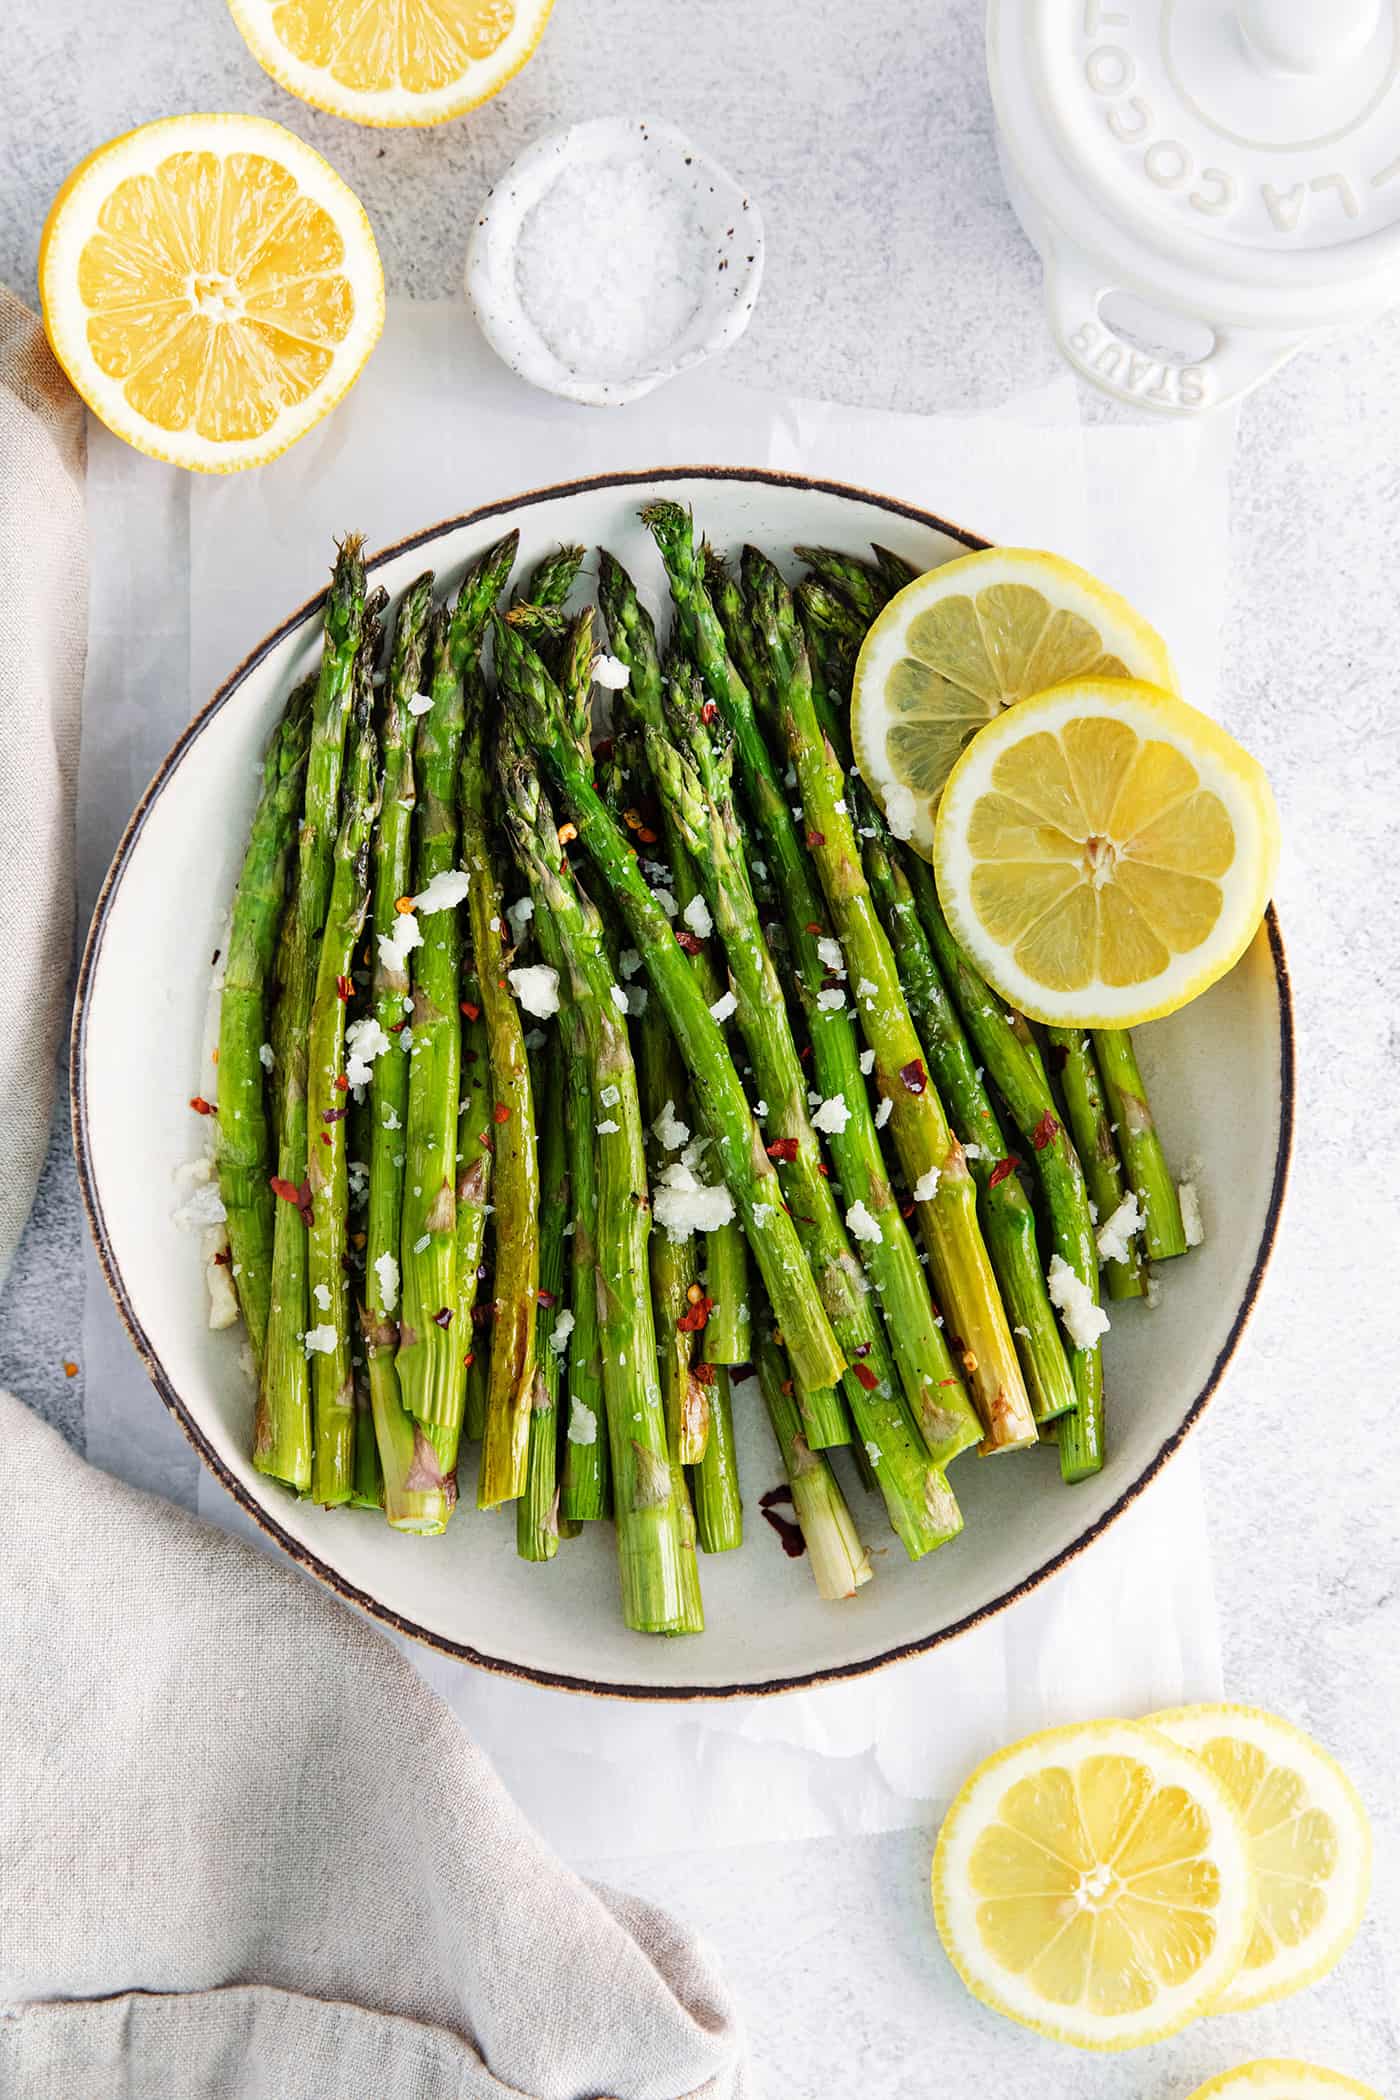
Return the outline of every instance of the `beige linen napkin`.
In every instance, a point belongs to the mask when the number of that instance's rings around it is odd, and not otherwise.
[[[734,2011],[709,1959],[671,1920],[644,1903],[587,1886],[545,1850],[446,1707],[388,1642],[311,1581],[181,1511],[91,1469],[19,1403],[0,1393],[6,1484],[0,1503],[0,2096],[12,2100],[446,2100],[753,2100]]]
[[[0,1284],[4,1279],[32,1201],[48,1138],[54,1064],[65,1010],[73,915],[73,806],[87,621],[87,573],[83,491],[84,427],[82,406],[54,360],[38,320],[0,285],[0,928],[10,1009],[17,1023],[0,1032],[0,1098],[7,1115],[7,1152],[0,1178]]]

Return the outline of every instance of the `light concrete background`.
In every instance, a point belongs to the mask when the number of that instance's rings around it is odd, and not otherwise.
[[[1300,1028],[1297,1150],[1283,1235],[1260,1309],[1227,1387],[1200,1432],[1229,1689],[1310,1726],[1349,1764],[1378,1821],[1377,1891],[1360,1941],[1330,1981],[1270,2012],[1204,2025],[1142,2058],[1085,2059],[1024,2038],[961,1998],[941,1961],[926,1914],[927,1835],[662,1858],[615,1872],[715,1937],[749,2015],[767,2091],[777,2100],[1034,2094],[1037,2100],[1182,2100],[1203,2077],[1254,2054],[1303,2054],[1400,2093],[1396,1763],[1400,1686],[1400,1468],[1396,1458],[1400,997],[1400,762],[1395,695],[1400,644],[1400,317],[1298,360],[1242,411],[1233,483],[1233,581],[1221,713],[1270,766],[1283,809],[1287,855],[1279,890]],[[1055,370],[1039,307],[1039,270],[1005,205],[992,144],[976,1],[828,0],[562,0],[536,61],[495,103],[463,122],[426,134],[365,133],[300,107],[259,72],[219,0],[9,0],[0,96],[0,277],[31,298],[39,232],[51,193],[85,151],[134,124],[181,109],[252,109],[277,117],[325,151],[370,210],[393,292],[440,297],[459,282],[466,226],[480,195],[515,151],[547,129],[603,110],[647,111],[679,123],[739,173],[763,203],[769,232],[768,278],[750,334],[730,360],[734,378],[911,411],[988,405]],[[0,1379],[78,1434],[82,1381],[63,1376],[80,1317],[82,1228],[61,1120],[36,1215],[0,1308]]]

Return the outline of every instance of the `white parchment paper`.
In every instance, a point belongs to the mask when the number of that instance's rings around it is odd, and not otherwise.
[[[1052,546],[1117,583],[1168,636],[1188,692],[1211,706],[1227,568],[1226,485],[1233,425],[1082,426],[1069,376],[978,417],[917,417],[761,394],[703,370],[622,411],[585,411],[525,388],[493,359],[459,302],[392,305],[384,339],[355,393],[322,428],[267,470],[223,479],[179,478],[95,432],[90,489],[96,591],[80,788],[81,881],[87,905],[142,785],[189,716],[270,627],[323,584],[331,536],[353,525],[379,546],[434,520],[520,490],[610,469],[699,463],[769,466],[843,479],[915,502],[994,540]],[[405,1644],[489,1753],[526,1812],[570,1859],[879,1830],[921,1822],[976,1758],[1008,1737],[1061,1719],[1220,1696],[1217,1626],[1195,1453],[1190,1445],[1101,1542],[1010,1612],[936,1654],[842,1686],[775,1699],[664,1707],[587,1700],[497,1679]],[[97,1462],[268,1542],[196,1463],[144,1380],[91,1262],[84,1323],[89,1452]]]

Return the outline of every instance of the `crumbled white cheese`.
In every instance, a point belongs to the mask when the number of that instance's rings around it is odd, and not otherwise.
[[[506,915],[517,943],[523,938],[525,928],[533,918],[535,908],[533,899],[528,895],[507,906]]]
[[[616,1008],[625,1015],[628,1011],[628,1000],[626,992],[617,984],[612,984],[609,988],[611,999]]]
[[[754,1104],[753,1112],[756,1118],[760,1120],[765,1119],[769,1112],[769,1105],[765,1099],[761,1099]]]
[[[760,1227],[765,1226],[773,1216],[775,1207],[767,1202],[755,1202],[752,1207],[752,1213],[753,1222]]]
[[[361,1087],[369,1083],[372,1077],[371,1065],[374,1059],[388,1052],[393,1046],[393,1041],[374,1015],[364,1015],[350,1024],[346,1033],[346,1077],[350,1087]]]
[[[918,804],[910,789],[901,783],[888,783],[885,788],[884,803],[886,816],[892,833],[897,839],[907,840],[913,835],[918,815]]]
[[[575,1316],[572,1310],[566,1308],[558,1312],[549,1336],[549,1347],[557,1354],[562,1356],[566,1351],[569,1338],[575,1326]]]
[[[729,1190],[723,1183],[708,1185],[700,1182],[684,1161],[670,1163],[663,1171],[658,1185],[653,1192],[653,1216],[674,1243],[682,1242],[696,1232],[710,1232],[729,1222],[735,1216],[735,1206]]]
[[[328,1323],[316,1326],[308,1330],[303,1337],[305,1351],[308,1357],[315,1353],[330,1354],[335,1350],[337,1342],[337,1331],[334,1325]]]
[[[611,1118],[606,1118],[595,1123],[595,1130],[598,1135],[616,1134],[621,1127],[617,1121]]]
[[[829,936],[819,937],[816,943],[817,953],[825,968],[835,976],[846,977],[846,972],[843,953],[837,940]]]
[[[709,1010],[713,1018],[720,1023],[727,1021],[737,1010],[737,1000],[732,990],[727,990],[710,1006]]]
[[[979,1160],[984,1157],[984,1148],[974,1143],[966,1143],[963,1148],[965,1159],[969,1161]]]
[[[707,904],[703,896],[697,892],[688,902],[682,915],[685,923],[694,934],[701,939],[708,939],[713,931],[713,921]]]
[[[678,909],[677,901],[672,891],[668,887],[662,886],[653,889],[652,893],[654,901],[668,918],[674,918]]]
[[[408,703],[408,712],[414,716],[421,716],[431,711],[434,703],[430,694],[420,693],[411,698]]]
[[[642,964],[642,958],[635,948],[627,947],[622,950],[618,962],[618,972],[621,978],[628,980],[635,976]]]
[[[348,1194],[351,1204],[357,1208],[367,1200],[369,1182],[369,1167],[366,1162],[356,1161],[347,1161]]]
[[[547,1018],[558,1012],[560,1003],[558,971],[551,966],[543,963],[511,968],[507,973],[509,982],[517,1000],[525,1011],[539,1018]]]
[[[1145,1300],[1147,1307],[1155,1310],[1161,1300],[1162,1290],[1159,1278],[1150,1271],[1146,1271],[1144,1276]]]
[[[608,1084],[602,1088],[599,1098],[603,1105],[609,1107],[615,1106],[620,1100],[620,1089],[614,1084]]]
[[[1131,1241],[1145,1222],[1139,1208],[1136,1193],[1129,1191],[1098,1230],[1096,1243],[1101,1260],[1123,1262],[1129,1259],[1131,1252]]]
[[[265,1042],[260,1045],[258,1054],[260,1063],[265,1070],[270,1071],[274,1068],[275,1056],[271,1043]]]
[[[398,1261],[392,1253],[387,1251],[376,1258],[374,1268],[379,1284],[383,1309],[386,1314],[394,1311],[398,1301],[400,1285],[400,1269]]]
[[[936,1194],[940,1178],[940,1170],[934,1166],[920,1176],[913,1186],[912,1195],[916,1202],[925,1202],[932,1201]]]
[[[190,1194],[173,1214],[173,1221],[181,1228],[193,1231],[202,1231],[222,1223],[227,1215],[221,1196],[212,1159],[206,1156],[190,1163],[181,1179],[192,1185]]]
[[[576,1444],[591,1445],[597,1441],[597,1417],[595,1412],[575,1396],[571,1396],[571,1410],[566,1440]]]
[[[843,1095],[838,1094],[822,1101],[819,1107],[813,1112],[811,1120],[814,1128],[826,1134],[839,1134],[845,1130],[850,1119],[851,1110]]]
[[[860,1054],[859,1064],[862,1074],[869,1076],[875,1066],[875,1053],[873,1049],[867,1049]]]
[[[538,1050],[543,1047],[547,1039],[544,1031],[536,1027],[526,1031],[523,1038],[525,1048],[530,1051]]]
[[[1194,1181],[1187,1180],[1178,1185],[1178,1195],[1187,1247],[1194,1247],[1202,1244],[1205,1236],[1197,1186]]]
[[[322,1282],[314,1285],[313,1296],[318,1309],[327,1313],[331,1308],[331,1296],[328,1286]]]
[[[1047,1272],[1047,1284],[1051,1301],[1061,1313],[1065,1329],[1073,1345],[1079,1349],[1089,1349],[1110,1327],[1108,1316],[1096,1302],[1089,1288],[1057,1253],[1052,1259]]]
[[[614,655],[602,653],[595,658],[591,668],[591,675],[594,682],[608,691],[620,691],[628,686],[630,679],[630,669]]]
[[[835,814],[844,815],[847,813],[847,804],[844,798],[836,800],[832,806]]]
[[[845,995],[837,986],[821,990],[817,997],[817,1006],[821,1011],[837,1011],[845,1008]]]
[[[874,1124],[877,1129],[883,1129],[889,1120],[892,1113],[892,1099],[888,1096],[882,1096],[876,1108],[874,1116]]]
[[[382,1129],[390,1132],[398,1130],[402,1127],[401,1119],[392,1104],[385,1103],[382,1120]]]
[[[425,1252],[431,1244],[431,1234],[424,1233],[415,1240],[413,1247],[413,1253],[418,1254]]]
[[[627,1009],[630,1016],[635,1018],[643,1015],[647,1007],[649,994],[647,986],[632,984],[627,989]]]
[[[464,870],[444,870],[433,876],[424,890],[413,898],[415,909],[427,915],[454,908],[466,900],[471,882]],[[498,930],[498,922],[493,922],[493,930]]]
[[[882,1458],[882,1451],[880,1446],[872,1440],[868,1439],[865,1442],[865,1449],[868,1460],[872,1466],[878,1466]]]
[[[862,977],[859,981],[856,988],[856,996],[872,1003],[877,995],[878,988],[875,983],[866,977]]]
[[[868,1244],[878,1244],[882,1237],[880,1225],[861,1201],[856,1201],[848,1207],[845,1216],[847,1227],[855,1238]]]
[[[651,1126],[659,1143],[668,1151],[676,1150],[685,1145],[691,1134],[689,1127],[676,1116],[674,1100],[668,1099]]]
[[[387,969],[401,971],[406,971],[409,953],[423,944],[423,936],[416,916],[412,911],[397,915],[392,933],[376,935],[379,960]]]

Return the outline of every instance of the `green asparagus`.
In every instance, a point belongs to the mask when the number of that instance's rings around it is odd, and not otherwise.
[[[783,1353],[770,1334],[761,1330],[757,1350],[757,1372],[764,1401],[780,1451],[798,1525],[810,1559],[818,1594],[825,1600],[839,1600],[853,1595],[874,1573],[839,1484],[828,1460],[808,1447],[791,1389],[792,1383]]]
[[[1153,1261],[1183,1255],[1188,1246],[1178,1193],[1164,1155],[1130,1035],[1126,1030],[1109,1029],[1094,1032],[1095,1052],[1127,1183],[1135,1191],[1144,1219],[1144,1246]]]
[[[1081,1162],[1089,1194],[1101,1227],[1113,1219],[1125,1197],[1125,1186],[1092,1039],[1086,1030],[1049,1028],[1047,1036],[1072,1139]],[[1129,1237],[1127,1259],[1109,1258],[1102,1262],[1102,1279],[1109,1298],[1118,1300],[1141,1296],[1145,1288],[1139,1237],[1136,1231]]]
[[[517,1553],[528,1562],[554,1559],[558,1549],[557,1419],[560,1389],[561,1353],[552,1345],[565,1283],[565,1227],[571,1206],[563,1122],[563,1063],[557,1031],[548,1036],[535,1061],[540,1116],[539,1135],[540,1244],[539,1295],[524,1487],[516,1506]]]

